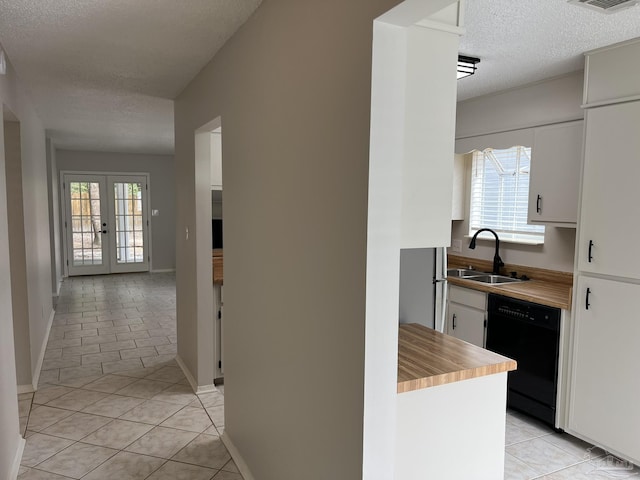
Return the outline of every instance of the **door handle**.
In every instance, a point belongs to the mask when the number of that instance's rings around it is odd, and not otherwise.
[[[541,212],[541,203],[542,199],[541,195],[537,195],[536,210],[539,215]]]
[[[588,310],[590,306],[590,304],[589,300],[591,292],[590,288],[587,288],[586,291],[585,306],[586,310]]]
[[[452,321],[452,329],[455,330],[456,326],[456,314],[453,314]]]

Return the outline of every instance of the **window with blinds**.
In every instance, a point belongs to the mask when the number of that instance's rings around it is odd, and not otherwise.
[[[528,225],[527,220],[531,151],[529,147],[518,146],[502,150],[488,148],[483,151],[473,152],[470,205],[470,236],[482,228],[490,228],[497,232],[501,240],[510,240],[516,242],[540,244],[544,242],[544,226]],[[483,232],[479,238],[492,238],[494,237]]]

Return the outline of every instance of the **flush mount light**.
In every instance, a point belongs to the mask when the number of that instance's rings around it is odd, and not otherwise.
[[[476,64],[480,63],[480,59],[474,57],[459,55],[457,65],[457,80],[474,74],[476,69]]]

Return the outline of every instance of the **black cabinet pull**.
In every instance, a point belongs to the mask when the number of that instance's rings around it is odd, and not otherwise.
[[[537,199],[536,208],[537,213],[540,214],[541,212],[541,202],[542,198],[541,195],[537,195]]]
[[[589,299],[591,291],[590,288],[587,288],[586,291],[585,306],[586,310],[588,310],[590,306],[590,304]]]
[[[593,259],[592,252],[592,247],[594,246],[594,242],[591,240],[589,241],[588,254],[588,262],[591,263]]]
[[[456,326],[456,314],[453,314],[452,321],[452,329],[455,330]]]

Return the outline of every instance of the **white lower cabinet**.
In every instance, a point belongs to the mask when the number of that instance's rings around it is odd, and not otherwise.
[[[640,337],[640,324],[636,300],[640,297],[640,285],[581,275],[578,279],[576,295],[572,376],[569,415],[569,431],[635,463],[640,463],[640,384],[638,370],[640,363],[640,349],[637,342]]]
[[[450,285],[449,288],[449,299],[447,305],[447,326],[446,333],[457,338],[480,347],[484,347],[485,341],[486,305],[487,297],[486,293],[473,290],[466,288]]]

